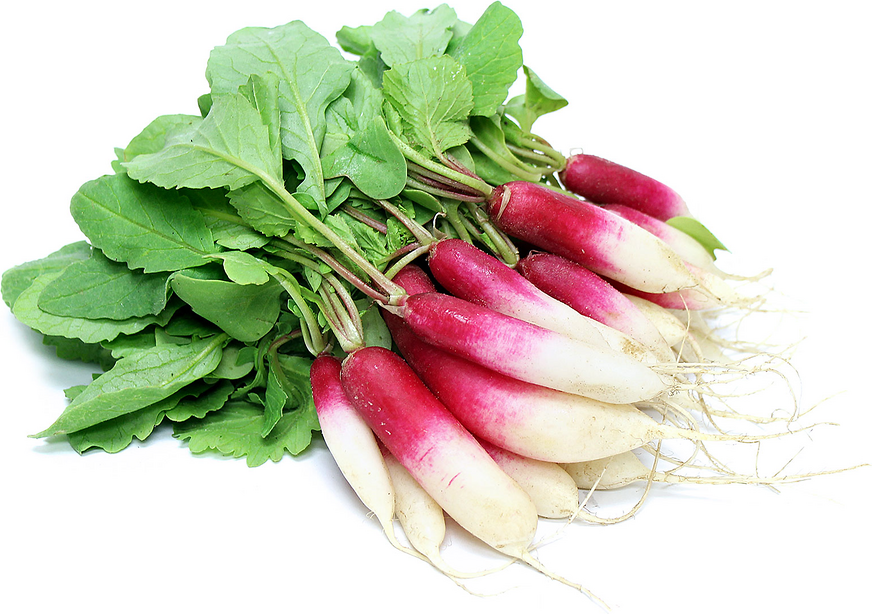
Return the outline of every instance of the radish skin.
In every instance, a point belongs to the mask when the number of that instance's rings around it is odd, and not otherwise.
[[[504,471],[511,477],[530,495],[540,517],[554,519],[571,517],[577,512],[579,504],[578,489],[573,478],[559,464],[528,458],[498,447],[482,440],[483,447]]]
[[[601,347],[608,347],[606,341],[590,319],[545,293],[520,274],[496,258],[459,239],[447,239],[435,243],[431,246],[428,257],[429,270],[436,280],[449,294],[505,314]]]
[[[399,318],[385,313],[384,318],[401,353],[419,376],[449,410],[476,436],[523,456],[549,462],[567,462],[598,458],[638,447],[657,437],[653,431],[659,425],[648,416],[629,404],[611,404],[525,382],[500,374],[422,341]]]
[[[624,295],[595,273],[576,263],[557,255],[540,252],[534,252],[521,259],[518,265],[519,272],[541,290],[582,314],[623,333],[647,347],[662,361],[670,361],[674,359],[671,348],[654,324]]]
[[[397,542],[393,528],[394,506],[394,491],[386,465],[373,432],[354,408],[345,394],[340,382],[341,363],[336,358],[324,355],[316,358],[313,362],[310,373],[315,407],[324,440],[344,477],[367,508],[373,512],[393,545],[402,550],[409,551]]]
[[[707,250],[697,241],[687,234],[661,220],[628,206],[622,205],[602,205],[604,209],[608,210],[647,230],[662,240],[668,245],[685,261],[711,273],[721,274],[714,264],[714,260]]]
[[[516,379],[610,403],[630,403],[654,398],[666,391],[670,384],[655,372],[635,359],[609,349],[599,348],[460,299],[439,293],[408,295],[398,313],[415,333],[425,341],[481,365]]]
[[[408,363],[428,387],[468,430],[479,438],[520,455],[537,460],[562,463],[606,457],[633,449],[656,439],[704,439],[712,436],[668,426],[656,421],[630,404],[610,404],[520,381],[466,360],[423,341],[397,316],[385,312],[384,319],[398,348]],[[393,278],[410,296],[434,291],[434,285],[424,271],[413,265],[407,265]]]
[[[525,560],[537,527],[537,514],[530,497],[500,469],[475,439],[433,395],[399,356],[381,347],[365,347],[354,352],[344,360],[341,373],[342,386],[354,405],[385,446],[434,500],[459,524],[472,534],[500,552]]]
[[[648,364],[660,363],[662,358],[625,334],[591,318],[544,292],[518,272],[492,256],[459,239],[447,239],[434,244],[430,251],[429,263],[431,272],[438,282],[452,295],[499,312],[591,344],[611,348]]]
[[[678,216],[691,216],[689,209],[683,199],[672,189],[662,183],[631,169],[599,157],[585,154],[569,156],[560,175],[561,180],[568,190],[592,202],[600,204],[621,204],[631,207],[663,221]]]
[[[404,531],[412,546],[433,562],[436,567],[443,571],[448,568],[441,559],[440,547],[444,540],[446,529],[443,510],[424,490],[398,461],[387,451],[384,457],[395,491],[396,514]]]
[[[508,235],[524,240],[541,249],[573,260],[601,275],[646,292],[670,292],[698,286],[699,282],[684,265],[680,257],[661,240],[645,230],[613,213],[592,204],[552,190],[542,185],[516,180],[495,188],[488,200],[488,212],[495,225]]]

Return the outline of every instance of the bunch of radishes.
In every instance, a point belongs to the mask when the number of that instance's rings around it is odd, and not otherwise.
[[[578,488],[615,487],[639,480],[681,481],[685,476],[653,471],[632,453],[658,440],[755,441],[754,437],[702,431],[694,414],[706,415],[709,390],[703,374],[737,366],[708,361],[677,314],[743,304],[704,247],[663,220],[689,215],[683,201],[671,190],[656,181],[599,158],[581,155],[570,158],[561,176],[564,186],[585,199],[545,185],[516,180],[495,188],[486,202],[489,219],[505,234],[528,244],[514,268],[458,238],[434,238],[425,245],[429,274],[415,263],[407,264],[392,278],[407,294],[381,305],[398,354],[382,347],[351,347],[344,361],[329,355],[317,358],[312,369],[313,392],[324,438],[348,481],[381,522],[395,546],[392,521],[396,512],[413,547],[446,573],[461,577],[441,561],[438,548],[444,534],[442,510],[476,537],[501,552],[539,567],[529,553],[538,518],[573,518],[580,514]],[[766,482],[761,478],[738,476],[720,466],[721,477],[686,479],[713,482]],[[653,409],[658,420],[639,408]]]

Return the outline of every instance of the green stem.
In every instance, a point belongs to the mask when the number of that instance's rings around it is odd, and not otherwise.
[[[473,135],[470,139],[470,143],[499,166],[508,172],[523,180],[532,182],[536,182],[540,180],[541,174],[532,170],[517,159],[511,159],[497,152],[488,146],[480,139]]]
[[[396,304],[406,293],[401,287],[390,280],[369,261],[341,239],[339,235],[302,205],[287,191],[282,183],[269,175],[260,175],[261,179],[270,190],[280,198],[285,207],[298,222],[309,226],[320,233],[343,254],[369,276],[371,280],[387,294],[389,303]]]
[[[509,238],[508,236],[495,227],[485,212],[475,205],[467,205],[468,209],[486,235],[490,238],[498,252],[498,256],[509,266],[514,268],[520,260],[519,251]]]
[[[390,137],[395,144],[407,159],[421,166],[442,176],[455,181],[470,188],[486,197],[490,196],[494,189],[483,180],[458,172],[419,153],[403,141],[390,131],[388,131]]]
[[[289,295],[302,314],[302,334],[308,350],[317,357],[324,349],[326,345],[315,315],[311,310],[297,287],[298,282],[292,277],[290,273],[279,267],[269,267],[268,271],[282,286]]]
[[[428,245],[434,241],[434,238],[427,230],[414,220],[410,218],[401,210],[386,200],[378,200],[377,203],[406,227],[419,243],[423,245]]]
[[[463,217],[459,213],[458,209],[460,203],[455,201],[445,203],[446,218],[457,233],[459,237],[466,242],[472,244],[473,240],[466,226],[463,221]]]
[[[386,275],[391,278],[397,274],[402,268],[422,255],[428,252],[431,246],[427,245],[426,246],[422,246],[409,253],[395,263],[386,271]]]
[[[273,239],[272,244],[277,245],[284,243],[291,249],[296,248],[309,252],[329,266],[339,275],[369,297],[381,303],[390,302],[390,297],[380,293],[371,288],[346,267],[327,252],[289,236],[278,239]],[[281,257],[304,264],[302,257],[286,250],[280,248],[275,252]]]

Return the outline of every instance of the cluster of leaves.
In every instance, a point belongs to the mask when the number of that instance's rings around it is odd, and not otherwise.
[[[376,286],[383,272],[417,240],[407,223],[432,224],[445,234],[477,239],[492,247],[488,234],[478,231],[474,207],[467,210],[434,179],[463,168],[472,181],[462,194],[485,192],[490,184],[533,175],[539,180],[558,169],[560,159],[528,131],[538,116],[567,104],[526,67],[526,95],[504,102],[522,66],[520,20],[497,1],[473,24],[465,24],[445,5],[407,17],[392,12],[374,26],[345,27],[336,34],[342,49],[358,58],[353,62],[298,20],[276,28],[245,28],[210,53],[206,74],[211,91],[198,100],[200,115],[160,115],[116,154],[112,173],[85,183],[71,200],[71,213],[87,240],[71,244],[40,260],[19,265],[2,275],[2,297],[18,319],[44,336],[62,358],[94,363],[104,370],[89,384],[68,389],[69,405],[56,421],[36,437],[65,436],[79,453],[95,447],[114,453],[147,436],[166,419],[195,452],[209,449],[246,458],[250,466],[304,451],[318,427],[308,375],[312,356],[324,351],[342,352],[334,343],[344,325],[360,333],[355,343],[390,346],[390,338],[365,288]],[[406,224],[383,210],[386,200],[403,214]]]

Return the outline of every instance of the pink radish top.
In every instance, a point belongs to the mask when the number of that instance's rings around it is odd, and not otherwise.
[[[590,155],[578,154],[568,158],[564,169],[559,176],[567,189],[592,202],[600,204],[622,204],[639,210],[664,221],[677,216],[691,216],[683,199],[671,188],[643,174],[605,159]]]
[[[678,290],[698,283],[684,265],[683,261],[662,240],[622,217],[595,205],[530,182],[513,181],[496,188],[487,202],[489,216],[495,225],[508,234],[528,242],[542,250],[563,256],[586,267],[603,276],[649,292],[662,292]]]

